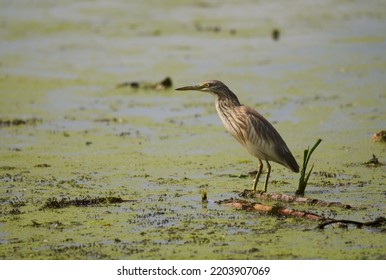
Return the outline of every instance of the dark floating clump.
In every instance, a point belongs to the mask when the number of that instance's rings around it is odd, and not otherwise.
[[[13,166],[9,166],[5,165],[6,166],[0,166],[0,170],[2,170],[7,171],[16,169],[17,168]]]
[[[96,119],[95,122],[100,122],[109,124],[110,123],[121,123],[125,122],[125,120],[121,118],[111,117],[113,118],[104,118]]]
[[[37,118],[31,118],[27,119],[0,119],[0,127],[6,127],[24,125],[34,125],[38,124],[42,122],[42,120]]]
[[[117,85],[116,88],[131,87],[129,88],[136,89],[157,90],[159,90],[160,91],[170,89],[173,85],[172,79],[170,77],[166,77],[166,78],[159,82],[153,83],[155,82],[137,82],[139,81],[124,82]]]
[[[41,208],[42,209],[58,209],[73,206],[78,207],[82,207],[93,206],[103,204],[110,204],[127,202],[129,200],[124,200],[119,197],[109,196],[107,197],[98,197],[92,198],[88,197],[84,198],[77,198],[73,199],[63,198],[58,200],[58,199],[54,197],[48,198]]]
[[[196,30],[200,32],[204,32],[202,31],[208,32],[212,32],[217,33],[221,31],[221,27],[217,25],[209,26],[204,26],[200,23],[199,22],[195,22],[194,25]]]
[[[280,37],[280,30],[276,28],[274,29],[273,30],[271,34],[272,38],[274,41],[278,41]]]
[[[40,164],[38,164],[33,167],[42,168],[46,168],[51,167],[51,165],[44,163]]]
[[[201,202],[204,203],[208,203],[207,192],[206,190],[202,190],[201,193]]]
[[[139,83],[137,82],[125,82],[121,83],[116,86],[117,88],[128,87],[128,86],[132,88],[133,89],[138,89],[139,87]]]
[[[201,32],[208,32],[219,33],[223,31],[225,31],[226,30],[220,27],[222,26],[214,25],[207,25],[205,26],[200,23],[201,22],[196,22],[195,21],[194,26],[196,30],[196,31]],[[234,35],[236,35],[237,31],[235,28],[231,28],[230,30],[229,28],[229,34]]]
[[[364,166],[365,165],[368,167],[374,167],[383,166],[383,165],[379,160],[377,156],[373,154],[371,159],[367,160],[369,161],[364,162]]]

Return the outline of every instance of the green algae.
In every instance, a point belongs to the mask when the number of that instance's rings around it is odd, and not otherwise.
[[[6,123],[16,120],[24,121],[23,125],[4,125],[0,127],[0,258],[5,259],[385,259],[385,233],[350,227],[346,229],[330,226],[321,231],[311,222],[293,218],[283,218],[236,210],[219,205],[214,202],[237,196],[238,192],[251,187],[253,178],[246,174],[257,167],[257,162],[225,132],[218,118],[210,95],[167,91],[116,89],[115,85],[124,81],[144,80],[157,81],[169,74],[177,87],[214,78],[222,80],[237,93],[243,103],[253,106],[272,121],[300,162],[302,151],[317,138],[323,138],[323,144],[310,162],[316,164],[306,191],[306,196],[355,205],[353,209],[326,208],[292,205],[286,206],[330,217],[367,221],[386,215],[384,199],[385,165],[370,168],[362,164],[374,154],[384,164],[385,144],[371,142],[371,134],[384,128],[385,72],[383,31],[386,18],[381,8],[357,2],[343,7],[339,3],[318,4],[318,8],[306,6],[283,9],[278,5],[261,4],[258,9],[249,1],[219,8],[215,5],[182,4],[169,0],[165,5],[118,3],[79,7],[74,3],[62,8],[64,13],[71,12],[68,18],[58,17],[59,7],[46,4],[37,5],[10,3],[2,9],[2,32],[0,76],[0,119]],[[269,191],[291,193],[296,190],[298,176],[274,164]],[[69,202],[66,207],[51,209],[43,206],[51,199],[61,202],[108,197],[122,198],[123,203],[96,203],[83,208]],[[279,27],[282,35],[277,42],[270,38],[271,30]],[[331,7],[336,5],[342,8],[331,14]],[[170,8],[178,11],[171,18]],[[205,191],[207,203],[201,203]],[[125,14],[136,7],[136,13]]]

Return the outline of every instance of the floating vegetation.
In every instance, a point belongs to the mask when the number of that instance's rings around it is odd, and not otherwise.
[[[199,22],[194,22],[194,26],[197,32],[208,32],[219,33],[225,30],[225,29],[218,25],[203,25]],[[235,28],[232,28],[227,31],[229,34],[234,35],[238,32],[237,31]]]
[[[207,190],[202,190],[201,193],[201,202],[204,203],[208,203],[207,194]]]
[[[366,166],[370,167],[374,167],[382,165],[379,161],[378,157],[377,156],[373,154],[371,159],[370,159],[364,163]]]
[[[111,118],[104,118],[96,119],[95,122],[100,122],[109,124],[112,123],[120,123],[127,122],[122,118],[113,117]]]
[[[116,88],[130,87],[133,89],[144,89],[163,90],[169,89],[172,87],[173,83],[171,78],[170,77],[166,77],[166,78],[159,82],[153,83],[155,82],[140,82],[136,81],[128,82],[124,82],[117,85]]]
[[[77,198],[73,199],[63,198],[58,200],[57,198],[53,197],[48,198],[41,208],[42,209],[58,209],[73,206],[80,207],[84,207],[97,205],[104,204],[110,204],[126,202],[126,201],[119,197],[109,196],[107,197],[98,197],[92,198],[88,197],[84,198]]]
[[[16,167],[12,166],[8,166],[4,165],[6,166],[0,166],[0,170],[2,170],[7,171],[16,169]]]
[[[33,227],[36,228],[46,228],[51,229],[60,230],[64,229],[65,225],[60,221],[59,220],[51,221],[39,222],[35,219],[32,219],[30,224],[26,225],[27,226]]]
[[[51,165],[44,163],[42,164],[33,165],[35,166],[33,167],[42,168],[46,168],[51,167]]]

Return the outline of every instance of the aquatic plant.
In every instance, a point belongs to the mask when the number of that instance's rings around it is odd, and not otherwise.
[[[295,193],[295,194],[300,196],[304,196],[305,190],[310,176],[314,166],[314,163],[312,166],[309,171],[307,175],[306,176],[306,171],[309,160],[312,154],[317,147],[321,142],[323,140],[319,139],[318,139],[314,145],[310,150],[309,147],[305,150],[304,149],[304,154],[303,163],[300,175],[298,188]]]

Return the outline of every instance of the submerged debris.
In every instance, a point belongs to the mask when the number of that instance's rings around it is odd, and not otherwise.
[[[386,142],[386,130],[382,130],[377,133],[374,133],[372,136],[372,141],[375,142]]]
[[[124,82],[117,85],[116,88],[130,87],[133,89],[145,89],[150,90],[148,89],[159,90],[164,90],[169,89],[171,88],[173,84],[171,79],[170,77],[166,77],[166,78],[159,82],[153,83],[155,82],[140,82],[136,81],[128,82]]]

